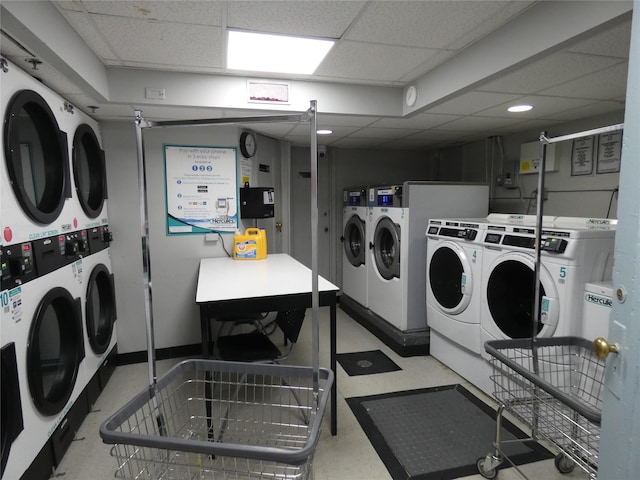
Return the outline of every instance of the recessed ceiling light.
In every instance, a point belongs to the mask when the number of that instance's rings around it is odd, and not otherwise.
[[[274,35],[251,32],[228,30],[227,69],[296,74],[312,74],[335,43],[333,40]]]
[[[320,129],[315,132],[319,135],[329,135],[333,133],[333,131],[329,129]]]
[[[533,105],[524,104],[522,105],[518,105],[512,106],[507,109],[510,112],[514,113],[525,112],[533,109]]]

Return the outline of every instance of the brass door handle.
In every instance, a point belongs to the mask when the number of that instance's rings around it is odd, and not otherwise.
[[[605,338],[600,337],[593,341],[594,349],[595,353],[599,358],[604,359],[608,356],[609,353],[619,353],[619,344],[610,344]]]
[[[283,226],[282,222],[276,222],[275,224],[275,228],[280,232],[282,231],[282,226]]]

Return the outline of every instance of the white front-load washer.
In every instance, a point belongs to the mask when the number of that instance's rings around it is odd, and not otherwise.
[[[81,287],[81,299],[83,318],[85,353],[86,357],[84,363],[88,386],[87,393],[90,406],[94,403],[103,389],[114,368],[112,363],[109,359],[111,355],[116,353],[117,336],[115,323],[117,318],[115,295],[114,277],[111,266],[111,255],[108,240],[100,231],[100,226],[89,231],[90,254],[81,259],[81,269],[76,278]]]
[[[14,441],[5,470],[5,478],[43,478],[51,473],[51,468],[59,462],[88,411],[88,406],[84,393],[85,382],[82,362],[85,357],[80,299],[74,279],[75,262],[57,269],[40,277],[32,278],[12,276],[12,280],[21,282],[3,291],[9,299],[9,307],[3,310],[3,333],[9,331],[15,343],[20,392],[23,416],[23,430]],[[25,242],[22,247],[31,247],[31,242]]]
[[[480,354],[481,349],[480,330],[480,319],[482,259],[483,250],[481,241],[486,219],[430,219],[426,234],[427,240],[427,267],[426,271],[427,283],[426,299],[427,307],[427,319],[430,329],[447,338],[458,345],[476,354]]]
[[[535,321],[533,313],[535,284],[535,226],[514,225],[500,231],[487,229],[484,234],[483,277],[481,316],[481,331],[483,343],[489,340],[519,338],[579,335],[579,320],[582,310],[582,297],[586,283],[611,279],[616,220],[559,217],[553,220],[553,226],[543,226],[539,276],[540,284],[539,308],[541,321]]]
[[[425,270],[427,250],[425,234],[429,218],[464,217],[479,217],[487,215],[488,203],[488,186],[480,184],[407,181],[400,185],[369,188],[369,247],[368,292],[369,310],[402,332],[428,331],[426,305],[426,279]]]
[[[342,272],[342,293],[364,307],[368,307],[368,292],[367,288],[368,276],[367,270],[368,266],[367,257],[367,222],[368,218],[367,191],[366,187],[354,187],[343,190],[343,232],[341,238],[343,245]]]

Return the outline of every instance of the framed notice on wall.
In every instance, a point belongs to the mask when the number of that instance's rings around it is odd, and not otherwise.
[[[616,131],[611,133],[606,133],[599,135],[599,141],[597,165],[597,174],[620,172],[622,136],[622,131]]]
[[[215,232],[234,232],[238,229],[237,156],[235,148],[200,146],[164,145],[167,235],[196,234]]]
[[[594,136],[589,136],[576,139],[573,142],[571,176],[587,175],[591,175],[593,172]]]

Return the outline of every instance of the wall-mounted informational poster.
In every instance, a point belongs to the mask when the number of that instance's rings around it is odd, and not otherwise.
[[[238,227],[237,153],[235,148],[200,146],[164,145],[167,218],[167,235],[235,232]]]
[[[597,166],[597,174],[611,173],[620,172],[622,136],[622,131],[620,130],[609,133],[604,133],[599,135],[599,142]]]
[[[571,173],[572,176],[587,175],[591,175],[593,171],[594,136],[589,136],[576,139],[573,142]]]

